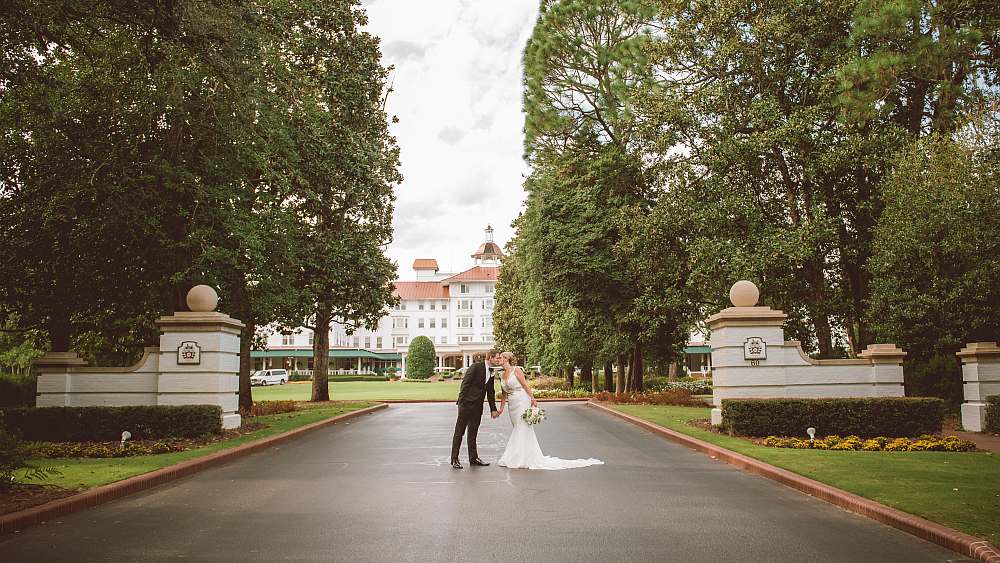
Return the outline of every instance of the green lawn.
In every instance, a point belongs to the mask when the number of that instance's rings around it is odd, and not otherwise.
[[[826,451],[771,448],[756,445],[746,440],[722,435],[688,425],[686,421],[709,418],[710,408],[631,405],[613,405],[620,411],[723,447],[942,524],[983,538],[995,544],[1000,543],[1000,456],[990,453]]]
[[[430,383],[397,382],[361,382],[329,382],[330,396],[331,400],[392,400],[396,399],[413,400],[455,400],[458,396],[460,381],[450,381]],[[281,386],[253,387],[253,400],[287,400],[308,401],[311,395],[311,382],[291,383]]]
[[[340,403],[283,414],[258,417],[258,421],[265,423],[268,427],[233,439],[215,443],[199,448],[175,453],[119,458],[91,459],[52,459],[36,460],[35,465],[55,468],[62,473],[41,481],[26,480],[25,482],[52,485],[73,489],[84,489],[102,485],[158,469],[283,432],[331,417],[370,406],[374,403],[359,402],[355,403]]]

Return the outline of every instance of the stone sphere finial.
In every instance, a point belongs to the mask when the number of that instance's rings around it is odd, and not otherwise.
[[[759,298],[759,291],[756,285],[749,281],[745,280],[740,280],[733,285],[729,294],[732,304],[737,307],[751,307],[756,306]]]
[[[213,287],[206,285],[198,285],[190,289],[186,297],[186,302],[190,310],[194,312],[211,312],[215,310],[218,302],[218,295]]]

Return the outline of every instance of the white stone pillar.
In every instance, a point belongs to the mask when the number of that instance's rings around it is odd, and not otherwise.
[[[961,407],[962,425],[966,430],[980,432],[984,430],[986,414],[986,398],[992,395],[1000,395],[1000,349],[996,342],[977,342],[968,344],[956,354],[961,358],[962,366],[963,385],[965,402]]]
[[[165,316],[156,321],[161,331],[159,351],[159,378],[156,404],[167,405],[209,404],[222,406],[224,428],[234,428],[240,425],[238,410],[238,384],[240,337],[244,324],[228,315],[213,311],[215,304],[213,299],[210,307],[191,298],[197,287],[188,295],[189,312],[178,312],[171,316]]]

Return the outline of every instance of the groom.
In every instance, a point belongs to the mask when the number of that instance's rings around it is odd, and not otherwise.
[[[499,415],[495,402],[494,379],[490,368],[498,361],[499,352],[491,348],[483,362],[477,362],[468,368],[463,378],[457,402],[458,408],[458,416],[455,428],[451,454],[451,466],[456,469],[463,468],[458,459],[463,434],[468,431],[468,449],[470,465],[483,466],[490,465],[478,458],[476,439],[483,412],[483,403],[484,397],[488,399],[492,418],[496,419]]]

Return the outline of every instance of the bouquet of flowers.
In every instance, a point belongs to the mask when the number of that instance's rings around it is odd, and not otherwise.
[[[545,410],[538,407],[531,407],[524,411],[521,418],[529,425],[535,425],[546,419]]]

